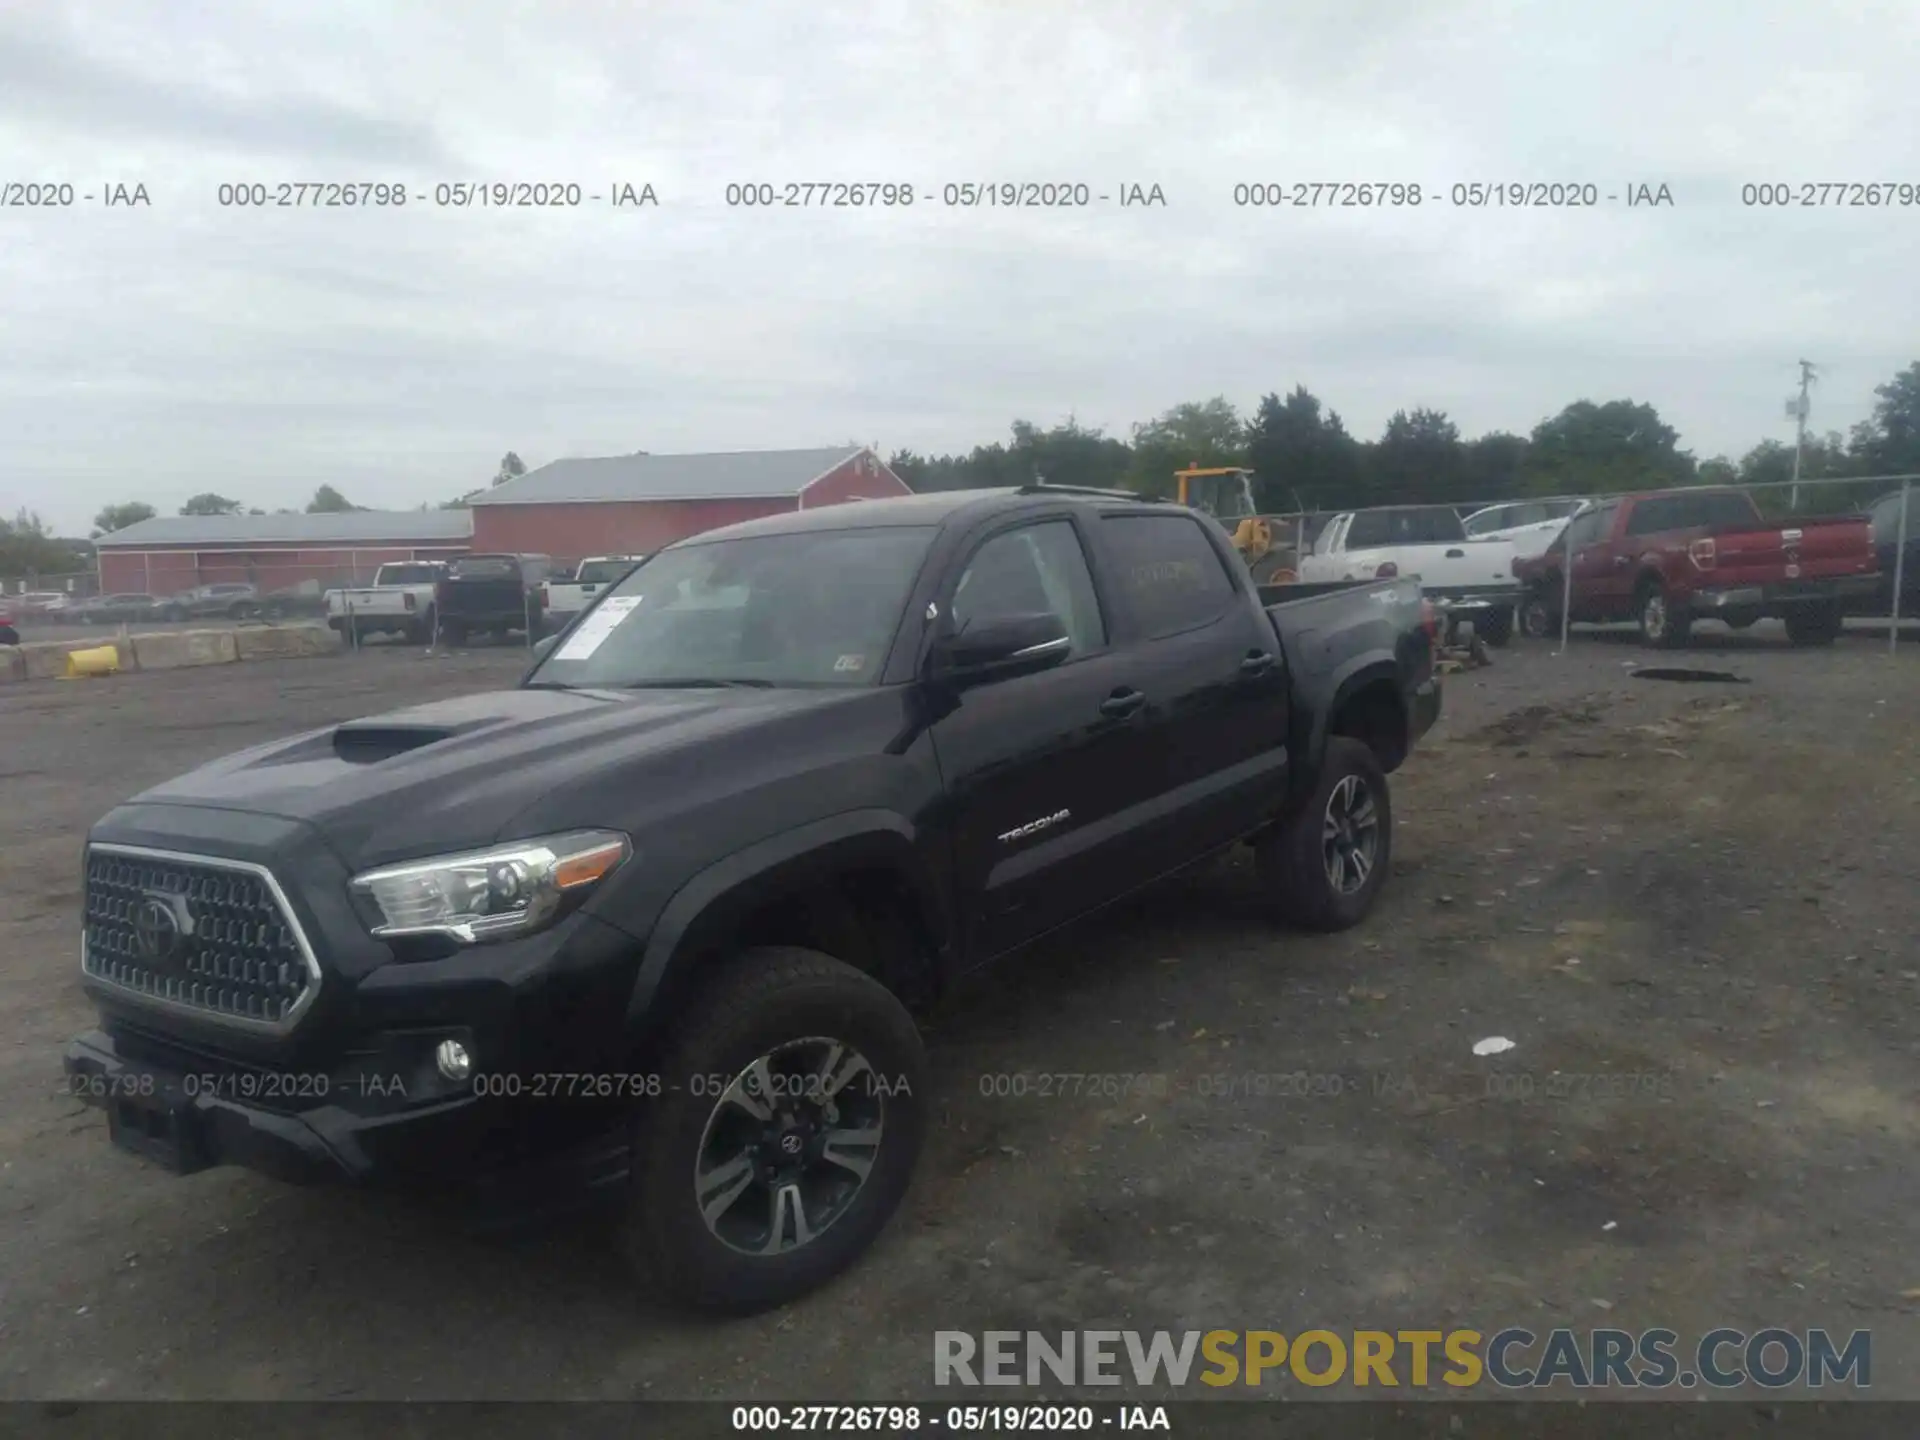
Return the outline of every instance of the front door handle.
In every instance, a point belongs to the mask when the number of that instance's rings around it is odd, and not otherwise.
[[[1102,714],[1112,718],[1126,718],[1137,712],[1147,699],[1144,693],[1130,689],[1120,689],[1111,694],[1099,707]]]
[[[1449,549],[1446,553],[1446,558],[1464,558],[1465,554],[1464,550],[1455,548],[1456,549]]]
[[[1239,669],[1243,675],[1252,676],[1262,674],[1271,668],[1274,663],[1274,657],[1270,652],[1252,651],[1240,663]]]
[[[1625,568],[1630,562],[1630,557],[1626,556],[1614,556],[1613,563],[1616,568]]]

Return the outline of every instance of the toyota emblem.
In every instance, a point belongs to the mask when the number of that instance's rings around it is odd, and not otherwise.
[[[803,1143],[802,1137],[797,1132],[791,1132],[782,1137],[780,1144],[781,1150],[787,1155],[796,1155],[800,1153]]]
[[[135,944],[142,958],[154,964],[165,965],[179,959],[193,928],[183,897],[162,892],[147,894],[136,907],[132,918]]]

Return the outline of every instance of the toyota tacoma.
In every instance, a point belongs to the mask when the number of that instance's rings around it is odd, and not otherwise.
[[[1388,877],[1393,816],[1387,778],[1438,716],[1433,613],[1411,580],[1257,588],[1220,529],[1185,509],[1112,493],[1037,486],[829,506],[712,531],[663,549],[596,599],[511,690],[431,703],[259,745],[128,800],[93,826],[84,849],[82,976],[100,1018],[65,1054],[73,1093],[106,1109],[113,1143],[179,1172],[235,1163],[296,1181],[343,1180],[527,1200],[596,1192],[613,1205],[623,1248],[671,1296],[738,1313],[779,1304],[825,1282],[868,1248],[903,1197],[932,1109],[927,1065],[913,1016],[958,976],[1242,841],[1279,916],[1307,929],[1340,930],[1365,916]]]

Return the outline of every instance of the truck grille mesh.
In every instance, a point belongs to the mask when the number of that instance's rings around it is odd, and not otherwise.
[[[257,872],[217,863],[95,850],[89,853],[86,869],[83,969],[88,976],[139,995],[233,1021],[276,1026],[289,1022],[317,985],[293,926],[267,880]]]

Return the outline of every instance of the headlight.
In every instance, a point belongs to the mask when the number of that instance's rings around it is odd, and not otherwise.
[[[351,881],[352,890],[369,897],[384,918],[371,932],[379,938],[437,935],[471,943],[526,934],[541,928],[625,861],[632,852],[627,837],[614,831],[585,831],[508,843],[490,849],[403,863],[362,873]]]

